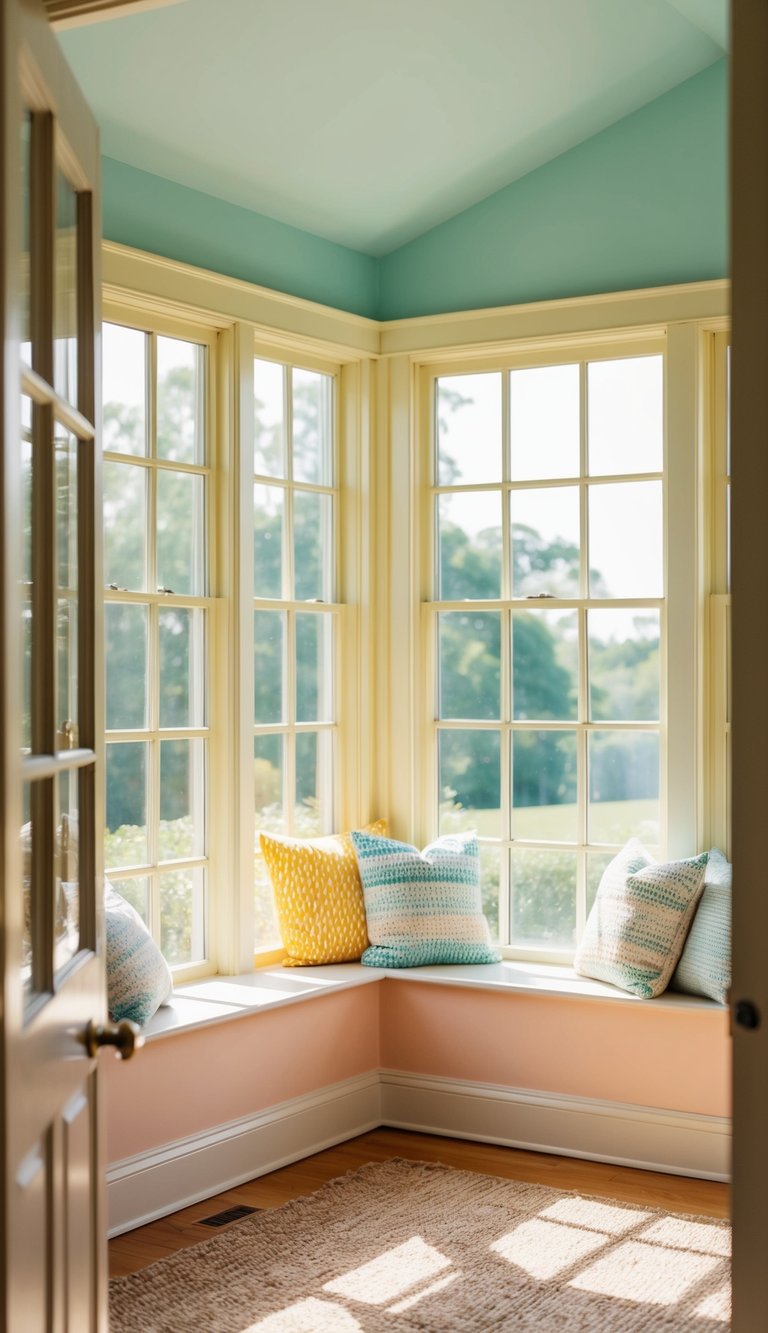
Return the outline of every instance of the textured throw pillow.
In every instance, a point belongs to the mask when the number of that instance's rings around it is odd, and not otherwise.
[[[671,982],[671,989],[712,999],[726,1004],[731,980],[731,910],[732,866],[718,849],[712,849],[708,855],[703,891],[678,965]]]
[[[411,845],[357,830],[351,834],[358,857],[371,944],[360,960],[368,966],[406,967],[450,963],[464,964],[497,962],[500,956],[492,945],[481,902],[479,848],[475,834],[444,836],[420,851]]]
[[[575,970],[580,974],[604,981],[644,998],[654,998],[666,989],[681,953],[687,932],[702,890],[707,859],[706,855],[669,863],[656,863],[637,839],[632,839],[605,869],[574,963]]]
[[[108,1007],[112,1020],[129,1019],[140,1025],[145,1024],[161,1005],[168,1002],[174,987],[167,963],[138,913],[107,881],[105,888],[106,959]]]
[[[304,966],[357,961],[368,944],[364,901],[355,851],[349,834],[307,839],[261,834],[260,843],[272,885],[281,937],[286,953],[283,966]],[[387,821],[378,821],[369,826],[372,832],[387,833]]]

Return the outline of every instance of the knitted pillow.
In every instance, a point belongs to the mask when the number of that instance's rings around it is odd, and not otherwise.
[[[657,864],[637,839],[632,839],[607,867],[603,874],[574,963],[575,970],[582,975],[605,981],[644,998],[654,998],[666,989],[681,953],[688,929],[702,891],[707,860],[706,854],[686,860]]]
[[[114,1020],[127,1018],[143,1026],[161,1005],[167,1003],[172,993],[173,983],[167,963],[136,910],[106,880],[105,887],[106,960],[108,1004],[110,1017]]]
[[[272,885],[281,937],[286,953],[283,966],[306,966],[359,960],[368,943],[363,895],[355,851],[349,834],[307,839],[261,834],[260,843]],[[378,821],[368,827],[374,832],[387,833],[386,821]]]
[[[361,962],[370,966],[404,967],[452,963],[492,963],[501,957],[493,947],[481,902],[479,848],[475,833],[441,837],[421,852],[414,846],[356,830],[351,836],[358,856],[371,946],[363,953]]]
[[[692,994],[701,995],[726,1004],[731,980],[731,910],[732,866],[717,848],[709,851],[704,880],[704,889],[678,965],[670,984],[672,989]]]

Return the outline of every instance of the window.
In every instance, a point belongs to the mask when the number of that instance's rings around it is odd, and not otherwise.
[[[427,762],[428,824],[433,833],[476,827],[481,837],[484,906],[497,939],[520,955],[566,956],[572,953],[606,863],[631,835],[657,851],[665,846],[664,770],[666,617],[664,539],[664,361],[662,345],[591,350],[587,355],[509,361],[503,368],[435,369],[425,377],[432,417],[432,483],[428,490],[432,596],[426,608],[434,723]]]
[[[730,708],[730,484],[731,462],[730,437],[730,335],[717,332],[711,339],[711,431],[710,508],[711,561],[709,611],[709,651],[708,655],[710,736],[709,771],[709,817],[711,842],[730,855],[730,781],[731,759]]]
[[[335,378],[329,371],[257,357],[254,362],[255,427],[254,434],[253,539],[254,759],[256,944],[263,947],[279,941],[268,876],[257,845],[260,831],[309,836],[334,831],[337,810],[338,716],[334,666],[339,654],[338,557],[338,468],[335,425]]]
[[[204,331],[140,327],[111,323],[104,325],[103,348],[104,527],[106,711],[106,798],[105,871],[123,896],[136,907],[174,968],[201,964],[208,957],[207,882],[209,861],[208,788],[211,761],[208,693],[211,592],[210,335]]]

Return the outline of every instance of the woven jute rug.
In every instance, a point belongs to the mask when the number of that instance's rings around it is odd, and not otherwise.
[[[497,1329],[605,1333],[721,1333],[729,1327],[729,1228],[725,1223],[427,1164],[396,1160],[366,1166],[280,1208],[258,1212],[209,1240],[110,1284],[110,1333],[393,1333],[485,1333]]]

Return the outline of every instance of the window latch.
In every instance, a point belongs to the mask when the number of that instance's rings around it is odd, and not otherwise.
[[[173,589],[166,587],[162,586],[157,588],[157,592],[162,594],[169,595],[175,595]]]
[[[107,585],[107,589],[111,591],[127,591],[127,588],[120,586],[115,583],[111,583]]]
[[[554,594],[546,592],[539,592],[541,593],[527,595],[526,600],[554,599]]]

